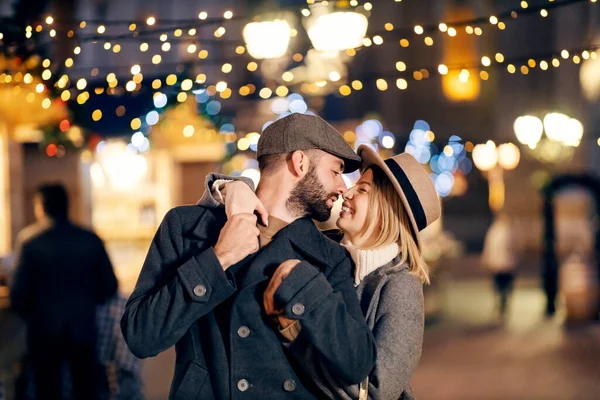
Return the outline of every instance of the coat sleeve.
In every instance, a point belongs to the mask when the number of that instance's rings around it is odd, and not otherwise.
[[[422,348],[424,324],[424,310],[422,286],[418,280],[405,274],[399,274],[384,286],[379,297],[373,332],[377,348],[377,360],[374,368],[369,375],[368,398],[372,400],[395,400],[400,399],[403,393],[412,391],[410,387],[410,381],[420,359]],[[330,397],[347,400],[357,399],[359,392],[358,384],[350,385],[337,377],[325,365],[317,365],[313,376],[316,386]]]
[[[194,254],[183,254],[182,227],[177,209],[172,209],[165,217],[152,242],[134,291],[128,301],[121,322],[121,326],[125,340],[133,354],[140,358],[154,356],[177,343],[194,322],[211,311],[235,292],[235,286],[227,277],[212,247]]]
[[[345,256],[327,277],[308,262],[302,262],[296,266],[275,293],[276,306],[285,309],[285,313],[288,318],[300,321],[302,326],[298,338],[286,346],[295,358],[308,369],[313,368],[314,354],[331,371],[339,378],[350,383],[357,383],[363,380],[373,368],[376,356],[375,344],[371,332],[366,324],[357,299],[351,272],[353,262]]]
[[[376,366],[370,375],[369,384],[369,398],[381,400],[396,400],[400,398],[402,393],[410,389],[410,380],[420,360],[423,340],[424,322],[424,310],[422,286],[416,279],[403,273],[402,279],[391,281],[384,287],[380,295],[377,318],[373,331],[378,351]]]
[[[198,205],[209,208],[218,208],[224,206],[213,196],[212,187],[213,183],[217,180],[224,179],[224,180],[241,181],[245,183],[253,190],[255,189],[253,181],[251,179],[244,177],[236,177],[224,175],[216,173],[209,173],[205,180],[205,190],[201,198],[197,203]]]

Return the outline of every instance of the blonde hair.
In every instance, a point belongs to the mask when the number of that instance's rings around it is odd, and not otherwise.
[[[373,184],[369,193],[369,206],[365,224],[357,237],[369,238],[369,247],[374,248],[381,247],[396,242],[400,247],[401,263],[407,263],[411,274],[417,277],[424,283],[430,284],[430,271],[422,256],[413,234],[412,224],[400,197],[387,176],[378,166],[370,166],[365,172],[370,169],[373,173]]]

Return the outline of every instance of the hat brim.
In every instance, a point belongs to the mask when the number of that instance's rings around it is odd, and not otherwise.
[[[410,205],[405,194],[395,176],[385,162],[374,149],[367,145],[360,145],[357,150],[358,155],[362,158],[361,175],[369,166],[376,165],[382,169],[390,181],[400,197],[407,214],[409,217],[413,237],[419,249],[421,249],[421,245],[418,232],[419,230]]]

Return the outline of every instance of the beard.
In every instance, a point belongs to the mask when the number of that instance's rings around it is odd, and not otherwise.
[[[338,193],[328,193],[319,179],[317,175],[315,166],[311,165],[308,172],[298,183],[291,193],[286,202],[287,208],[293,215],[303,217],[309,217],[320,222],[325,222],[331,217],[331,209],[327,204],[329,197],[333,196],[338,197]]]

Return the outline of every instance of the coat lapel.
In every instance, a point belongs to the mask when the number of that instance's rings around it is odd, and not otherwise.
[[[322,241],[321,234],[311,220],[306,218],[302,218],[291,223],[276,234],[271,242],[257,253],[242,281],[242,288],[269,279],[282,262],[292,259],[296,259],[309,262],[322,271],[327,264],[322,249]]]

